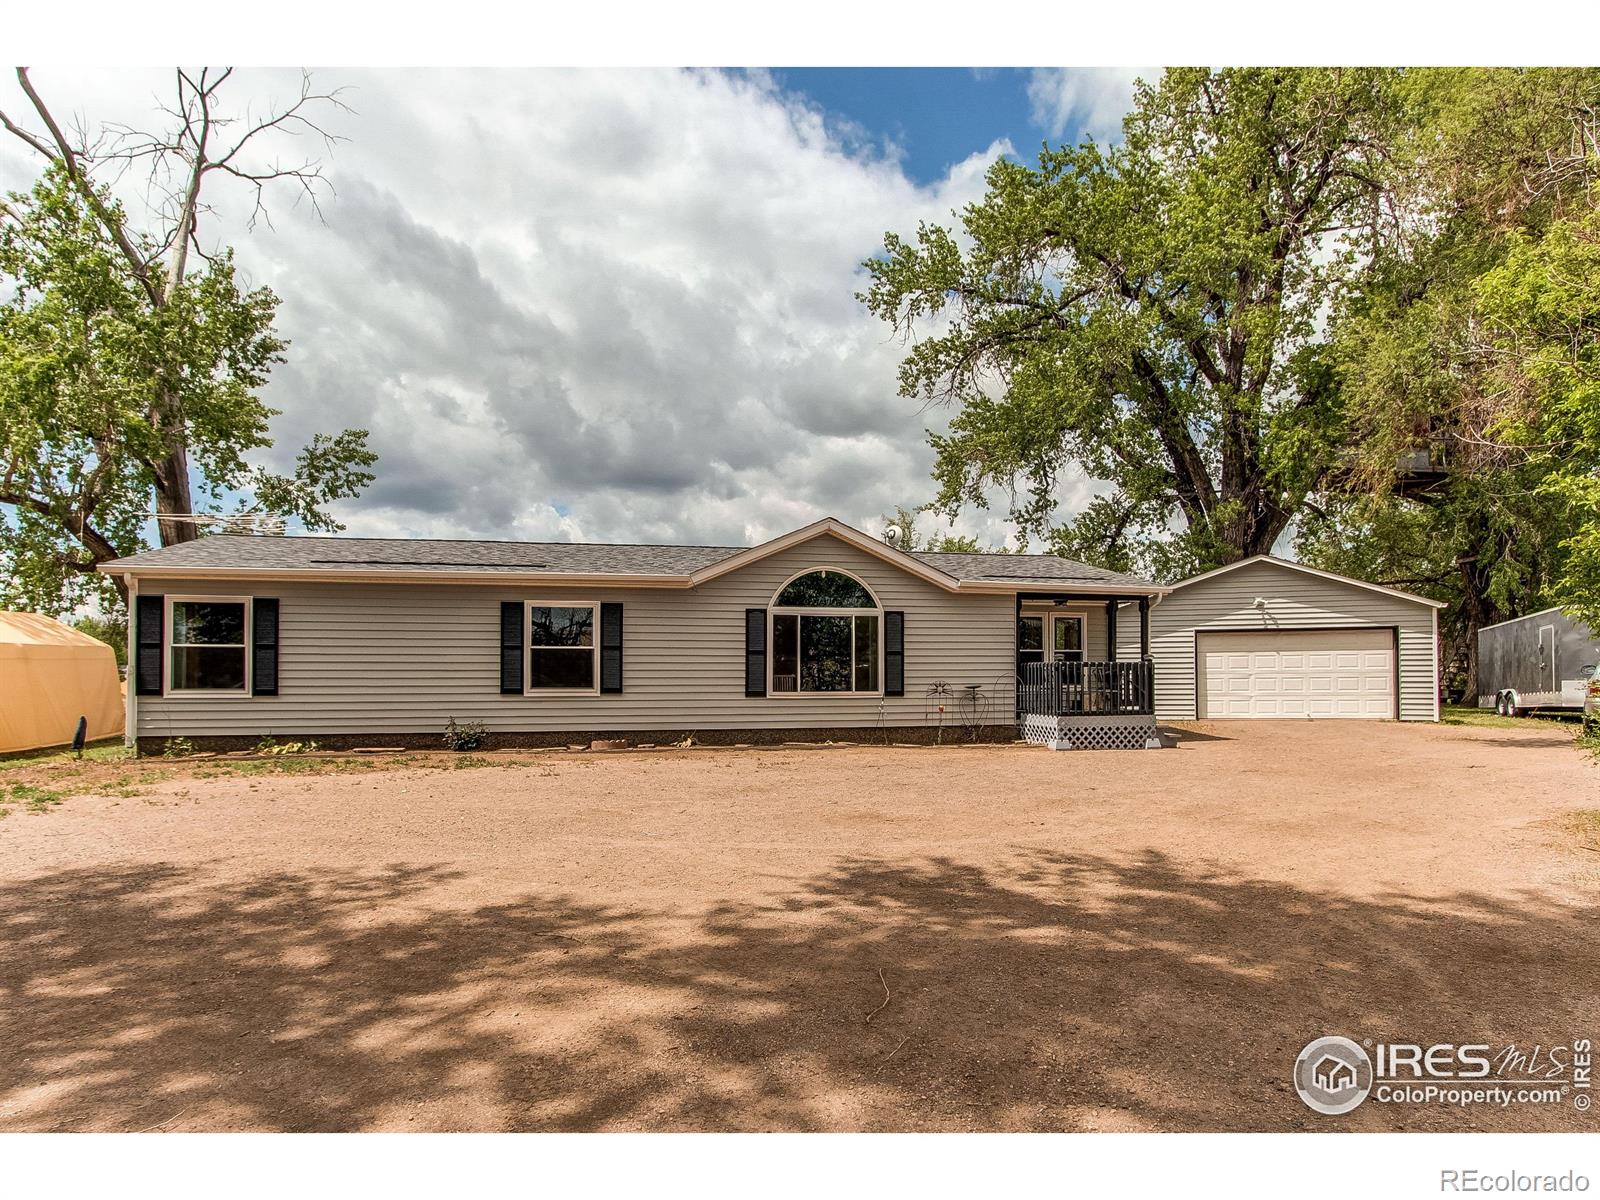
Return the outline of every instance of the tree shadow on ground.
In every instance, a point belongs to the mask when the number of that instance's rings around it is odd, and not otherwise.
[[[1470,739],[1472,745],[1502,749],[1525,749],[1547,751],[1553,747],[1569,747],[1577,743],[1577,731],[1558,727],[1550,729],[1531,728],[1528,732],[1514,731],[1508,735],[1497,736],[1477,735]]]
[[[1066,854],[1023,854],[1005,869],[939,861],[845,860],[774,902],[691,913],[598,906],[555,894],[466,909],[439,902],[459,872],[439,866],[398,866],[365,874],[275,874],[227,884],[213,874],[145,864],[65,872],[0,887],[0,1129],[1062,1129],[1591,1128],[1568,1107],[1466,1112],[1366,1105],[1344,1118],[1319,1117],[1302,1107],[1289,1086],[1290,1065],[1306,1040],[1328,1033],[1419,1041],[1559,1043],[1597,1031],[1593,968],[1600,955],[1596,911],[1531,896],[1361,899],[1189,868],[1155,853],[1130,861]]]

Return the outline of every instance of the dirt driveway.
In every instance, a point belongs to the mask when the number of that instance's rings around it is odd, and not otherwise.
[[[1175,750],[1052,754],[1023,747],[670,752],[541,756],[465,769],[384,767],[337,775],[204,776],[197,766],[115,797],[76,796],[42,814],[17,810],[0,824],[0,1130],[1164,1129],[1595,1129],[1572,1105],[1471,1112],[1368,1104],[1339,1119],[1310,1114],[1288,1086],[1294,1056],[1314,1036],[1555,1045],[1600,1034],[1600,858],[1576,809],[1600,810],[1600,772],[1562,730],[1253,723],[1191,727]]]

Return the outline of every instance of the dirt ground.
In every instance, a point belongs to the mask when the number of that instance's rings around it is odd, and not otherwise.
[[[931,749],[717,750],[479,758],[463,769],[382,764],[335,774],[226,773],[200,765],[136,764],[108,796],[78,795],[0,820],[0,1130],[884,1130],[1595,1129],[1572,1105],[1461,1110],[1367,1103],[1346,1117],[1318,1117],[1294,1096],[1289,1072],[1300,1047],[1316,1036],[1552,1046],[1600,1034],[1600,770],[1562,728],[1464,728],[1328,722],[1193,725],[1169,751],[1052,753],[1018,746]],[[91,786],[64,768],[56,788]],[[45,766],[6,779],[56,779]]]

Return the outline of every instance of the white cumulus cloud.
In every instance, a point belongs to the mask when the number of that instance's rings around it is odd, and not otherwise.
[[[760,76],[671,71],[322,71],[318,86],[346,85],[354,113],[329,119],[344,139],[325,164],[338,194],[324,201],[322,222],[285,192],[273,197],[273,225],[244,232],[247,198],[215,176],[215,234],[233,242],[248,278],[280,294],[279,330],[292,344],[264,393],[275,408],[276,466],[319,429],[367,427],[381,459],[374,487],[336,510],[353,534],[746,543],[827,513],[872,528],[879,514],[932,495],[924,427],[945,418],[896,395],[895,370],[905,349],[853,297],[886,230],[908,232],[982,195],[985,166],[1011,147],[998,141],[928,187],[907,178],[893,148],[874,147]],[[47,98],[86,117],[149,125],[165,74],[38,70],[33,77]],[[24,188],[38,167],[15,141],[0,148],[0,189]],[[292,94],[298,74],[240,72],[238,98]],[[1005,538],[1002,508],[965,517],[958,528],[997,543]],[[20,92],[8,86],[0,104],[18,117]]]
[[[1132,106],[1134,84],[1139,78],[1154,84],[1160,77],[1161,68],[1041,68],[1033,71],[1029,77],[1028,92],[1033,120],[1053,138],[1069,138],[1075,141],[1084,136],[1096,141],[1114,140],[1120,135],[1123,118]]]

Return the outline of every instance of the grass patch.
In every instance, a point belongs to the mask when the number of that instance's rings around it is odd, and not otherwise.
[[[280,757],[227,761],[209,760],[197,765],[188,775],[197,779],[205,779],[273,775],[325,775],[362,772],[408,765],[400,761],[353,756],[349,758],[310,758]]]
[[[68,748],[55,747],[0,755],[0,771],[16,770],[56,764],[73,764],[78,761],[77,756]],[[83,763],[116,763],[134,760],[135,755],[119,738],[95,742],[85,747],[82,758]]]
[[[8,801],[21,802],[29,813],[43,813],[63,802],[66,797],[65,793],[29,784],[14,784],[3,794]]]
[[[1493,710],[1464,706],[1444,706],[1441,715],[1441,723],[1447,725],[1493,728],[1531,728],[1534,722],[1565,722],[1566,718],[1561,714],[1540,714],[1530,717],[1507,717],[1496,714]]]
[[[95,789],[95,794],[109,798],[125,799],[138,797],[143,794],[139,789],[128,784],[124,783],[103,786]]]

